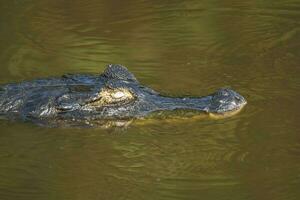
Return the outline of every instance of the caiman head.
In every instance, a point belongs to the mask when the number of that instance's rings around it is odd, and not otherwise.
[[[180,98],[176,97],[169,97],[161,95],[153,90],[140,84],[131,72],[121,65],[108,65],[104,72],[99,76],[95,78],[94,84],[87,84],[83,90],[71,90],[57,98],[55,105],[57,111],[57,115],[63,118],[83,119],[123,119],[144,117],[148,114],[157,111],[169,111],[181,109],[200,111],[207,113],[223,114],[234,111],[238,111],[246,104],[246,100],[241,95],[230,89],[221,89],[211,95],[200,97],[184,97]]]

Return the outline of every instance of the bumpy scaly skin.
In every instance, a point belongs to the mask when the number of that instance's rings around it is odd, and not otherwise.
[[[193,110],[221,114],[239,110],[246,104],[246,100],[240,95],[231,89],[221,89],[210,95],[202,97],[189,97],[177,98],[163,96],[149,88],[141,85],[134,76],[124,67],[120,65],[109,65],[101,75],[65,75],[60,78],[50,78],[10,84],[0,86],[0,115],[7,118],[14,119],[21,119],[27,121],[32,121],[45,124],[58,124],[63,125],[71,122],[74,124],[81,121],[120,120],[144,117],[153,112],[158,111],[182,109]]]

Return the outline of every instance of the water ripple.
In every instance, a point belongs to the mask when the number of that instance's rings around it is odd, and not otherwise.
[[[14,1],[7,2],[1,16],[5,28],[1,29],[0,36],[5,40],[0,44],[1,82],[7,82],[72,73],[101,73],[107,63],[118,63],[126,65],[142,83],[168,95],[189,95],[196,96],[207,95],[224,86],[232,87],[246,97],[248,104],[243,111],[236,116],[227,119],[213,120],[206,117],[192,118],[162,116],[156,119],[135,120],[127,129],[117,131],[96,129],[46,129],[23,123],[0,121],[0,193],[1,199],[185,199],[298,199],[299,177],[299,136],[298,131],[299,67],[299,2],[290,0],[277,2],[253,1],[230,1],[216,2],[208,1],[156,2],[136,1],[132,2],[98,1],[67,1],[34,0],[21,3]]]

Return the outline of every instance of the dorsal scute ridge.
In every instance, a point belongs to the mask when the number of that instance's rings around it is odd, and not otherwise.
[[[125,80],[129,81],[133,81],[137,82],[137,79],[135,77],[126,67],[119,64],[109,64],[105,70],[104,71],[102,75],[103,76],[107,78],[114,79]]]

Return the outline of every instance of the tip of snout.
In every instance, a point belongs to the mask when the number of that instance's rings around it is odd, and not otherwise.
[[[221,89],[212,95],[212,97],[210,105],[207,111],[211,114],[217,114],[222,115],[235,114],[239,112],[247,103],[246,99],[241,95],[234,91],[230,89],[226,88],[227,89]]]

